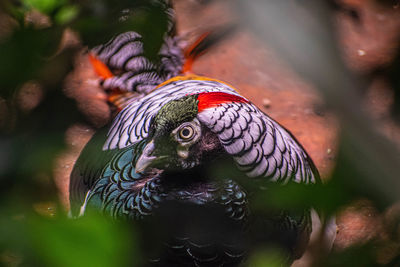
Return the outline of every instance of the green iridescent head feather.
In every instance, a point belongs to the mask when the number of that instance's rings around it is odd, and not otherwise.
[[[197,116],[198,112],[198,101],[196,95],[189,95],[182,98],[175,100],[170,101],[162,107],[154,118],[151,125],[151,131],[150,135],[162,135],[174,129],[184,122],[193,120]]]

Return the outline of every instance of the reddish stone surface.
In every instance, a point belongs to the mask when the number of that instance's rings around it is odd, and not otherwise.
[[[373,207],[372,203],[371,203],[366,200],[360,200],[350,206],[345,208],[338,214],[338,218],[337,223],[339,227],[339,235],[336,240],[334,245],[336,249],[342,249],[347,247],[353,244],[361,244],[365,243],[370,240],[377,237],[382,231],[382,221],[377,210]]]
[[[400,8],[399,4],[391,6],[384,6],[377,3],[379,1],[365,0],[343,0],[341,1],[350,8],[354,9],[359,13],[360,19],[358,23],[342,13],[338,15],[336,20],[338,33],[338,40],[343,49],[344,59],[353,70],[365,73],[390,62],[395,54],[400,34]]]
[[[83,51],[76,56],[75,64],[75,68],[66,79],[64,91],[67,96],[73,98],[77,101],[78,108],[93,125],[98,128],[104,126],[110,119],[110,108],[106,101],[106,93],[99,86],[99,78],[95,73],[89,62],[87,53]]]

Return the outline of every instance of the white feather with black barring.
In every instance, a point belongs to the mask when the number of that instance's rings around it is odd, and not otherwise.
[[[281,181],[286,184],[289,180],[300,183],[315,183],[315,179],[312,168],[306,153],[302,148],[285,129],[259,110],[252,103],[236,103],[223,103],[218,106],[203,110],[198,115],[199,120],[209,128],[213,132],[217,134],[221,142],[227,153],[233,156],[240,169],[246,172],[247,176],[252,177],[266,177],[273,181]]]
[[[199,120],[218,136],[227,153],[233,156],[240,169],[245,170],[248,177],[266,177],[273,181],[287,182],[291,180],[304,183],[312,183],[316,182],[308,156],[294,138],[281,126],[242,97],[231,87],[226,84],[213,80],[177,80],[164,85],[138,100],[130,103],[117,115],[108,134],[108,138],[103,147],[103,151],[117,148],[121,149],[146,138],[148,134],[150,125],[152,119],[166,103],[190,95],[206,93],[219,93],[228,95],[243,101],[229,101],[206,108],[198,113]]]

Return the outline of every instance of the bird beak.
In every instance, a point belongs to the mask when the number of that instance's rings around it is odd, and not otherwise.
[[[143,173],[153,162],[157,157],[152,155],[155,149],[154,141],[153,140],[147,144],[144,149],[141,155],[137,161],[135,167],[135,172],[138,173]]]

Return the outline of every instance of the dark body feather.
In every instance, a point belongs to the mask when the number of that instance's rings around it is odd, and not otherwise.
[[[237,168],[222,151],[205,161],[202,165],[188,171],[166,171],[153,169],[145,175],[135,173],[135,166],[138,156],[145,145],[143,141],[123,149],[98,152],[99,140],[105,140],[101,132],[92,138],[80,156],[72,174],[72,181],[81,181],[70,188],[73,193],[80,185],[79,198],[71,196],[71,202],[83,204],[84,192],[89,192],[85,204],[85,213],[99,212],[118,219],[139,222],[139,228],[142,233],[142,246],[146,248],[144,257],[148,259],[148,264],[155,266],[237,266],[245,260],[248,252],[257,247],[278,247],[284,251],[287,257],[285,263],[288,264],[303,254],[311,230],[310,218],[308,209],[302,213],[292,213],[280,210],[257,214],[252,213],[249,207],[251,195],[234,180],[227,177],[213,177],[213,171],[220,163],[231,169]],[[75,207],[72,211],[75,216],[79,210]]]

